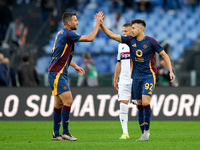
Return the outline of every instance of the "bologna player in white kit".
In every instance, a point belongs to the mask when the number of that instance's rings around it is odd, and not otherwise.
[[[119,117],[121,124],[123,132],[123,133],[119,139],[130,139],[128,132],[128,124],[127,126],[128,120],[128,103],[131,97],[131,89],[132,81],[131,76],[130,57],[130,49],[128,45],[123,43],[120,43],[118,46],[118,50],[117,61],[114,78],[114,86],[115,88],[118,92],[118,101],[120,101],[120,113]],[[127,23],[123,25],[122,30],[123,35],[127,36],[131,36],[131,23]],[[119,76],[119,82],[118,84],[117,80]]]

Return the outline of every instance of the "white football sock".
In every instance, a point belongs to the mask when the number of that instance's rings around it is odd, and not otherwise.
[[[120,113],[119,117],[121,124],[121,128],[122,126],[123,133],[128,133],[128,124],[127,126],[128,118],[128,105],[123,103],[120,103]]]

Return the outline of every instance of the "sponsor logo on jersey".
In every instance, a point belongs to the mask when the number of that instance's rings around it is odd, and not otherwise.
[[[138,57],[142,57],[143,53],[142,50],[138,49],[136,52],[136,56]]]
[[[143,47],[145,49],[147,49],[148,45],[146,44],[144,44]]]
[[[137,47],[136,44],[136,43],[131,46],[136,47]]]

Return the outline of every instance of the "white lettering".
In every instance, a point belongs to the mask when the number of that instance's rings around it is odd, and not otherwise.
[[[18,110],[19,102],[19,100],[17,96],[15,95],[10,95],[6,98],[4,108],[4,113],[7,117],[11,117],[15,116]],[[13,101],[13,107],[11,111],[9,111],[9,109],[11,101]]]
[[[104,114],[106,104],[106,100],[110,99],[112,97],[109,95],[97,95],[97,99],[101,100],[100,101],[98,115],[99,116],[101,117],[105,115]]]
[[[73,116],[78,117],[79,112],[81,103],[82,95],[77,95],[74,100],[71,108],[71,113],[74,112],[73,115]]]
[[[93,95],[88,95],[86,99],[80,112],[80,116],[84,116],[86,112],[87,113],[88,112],[90,116],[95,116],[94,103],[93,99]]]
[[[33,117],[37,115],[39,111],[39,108],[37,104],[33,103],[33,101],[39,101],[40,99],[41,98],[37,95],[30,95],[27,100],[27,106],[28,106],[34,110],[32,111],[26,110],[25,113],[25,115],[29,117]]]
[[[157,95],[154,94],[151,99],[151,102],[150,102],[152,110],[152,115],[154,116],[158,116],[160,112],[162,106],[165,96],[166,95],[162,94],[159,96],[158,102],[157,99]]]
[[[179,116],[183,116],[184,110],[185,108],[186,116],[191,116],[192,115],[191,106],[193,105],[194,101],[194,97],[192,95],[188,94],[185,94],[181,95],[179,108],[178,115]],[[187,102],[186,104],[186,100],[189,100],[188,104]]]
[[[54,96],[52,95],[50,100],[49,107],[48,111],[45,111],[45,110],[47,103],[47,95],[43,95],[42,97],[40,109],[40,114],[45,117],[48,117],[52,115],[54,106]]]
[[[115,103],[118,99],[118,95],[115,95],[111,98],[109,106],[109,110],[108,110],[110,115],[114,117],[119,116],[120,110],[119,109],[115,111],[114,109],[115,107]]]
[[[196,100],[194,108],[193,116],[198,116],[199,115],[200,105],[200,95],[199,93],[196,97]]]
[[[163,114],[166,116],[172,116],[177,112],[178,104],[179,99],[177,95],[173,94],[171,94],[167,96],[164,103],[163,110]],[[172,108],[170,112],[169,107],[169,105],[171,100],[172,102]]]

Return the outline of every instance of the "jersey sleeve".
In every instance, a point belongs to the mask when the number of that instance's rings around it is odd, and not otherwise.
[[[160,53],[163,49],[162,45],[161,47],[160,45],[156,40],[152,38],[151,43],[151,44],[157,53]]]
[[[128,44],[131,40],[133,37],[131,36],[123,36],[122,34],[121,38],[122,42],[120,43],[124,43]]]
[[[70,37],[73,42],[77,42],[80,38],[81,36],[74,32],[70,32]]]
[[[120,52],[120,45],[119,43],[118,48],[117,61],[120,62],[121,61]]]

